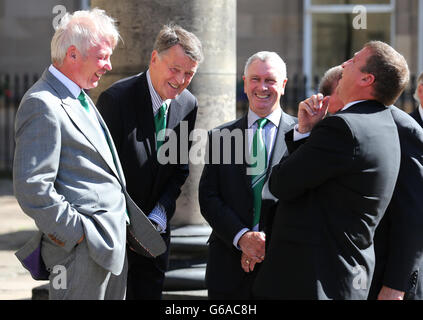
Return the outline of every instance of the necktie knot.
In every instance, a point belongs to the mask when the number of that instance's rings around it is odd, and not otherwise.
[[[264,185],[266,173],[267,161],[267,156],[266,145],[262,135],[262,130],[269,120],[265,118],[261,118],[256,121],[258,126],[253,138],[252,155],[256,162],[253,166],[255,170],[254,174],[252,176],[252,187],[253,193],[254,207],[253,226],[258,226],[260,219],[261,206],[262,198],[262,190]]]
[[[89,105],[84,92],[82,89],[81,92],[79,96],[78,95],[78,99],[86,111],[89,111]]]
[[[267,124],[269,120],[266,118],[259,118],[261,119],[257,119],[256,121],[258,125],[258,128],[261,129]]]

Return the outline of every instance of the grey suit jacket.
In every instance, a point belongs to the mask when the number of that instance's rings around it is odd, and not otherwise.
[[[104,132],[95,128],[77,99],[72,96],[68,89],[47,70],[40,79],[30,88],[21,101],[16,117],[15,126],[15,136],[16,144],[13,173],[15,195],[23,211],[34,220],[40,232],[16,254],[35,279],[45,279],[47,275],[40,256],[40,241],[43,233],[63,243],[63,249],[69,252],[76,246],[78,240],[85,235],[91,258],[104,268],[115,274],[120,274],[124,263],[126,236],[126,209],[130,217],[136,216],[145,235],[142,241],[150,253],[157,254],[165,248],[160,236],[142,212],[131,200],[125,189],[125,180],[116,149],[104,122],[91,100],[89,101]],[[105,135],[110,140],[108,145]]]

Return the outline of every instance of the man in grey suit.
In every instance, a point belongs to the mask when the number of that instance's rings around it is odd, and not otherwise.
[[[17,113],[15,127],[16,147],[13,172],[15,196],[24,212],[35,220],[39,233],[16,254],[35,279],[50,279],[50,299],[121,299],[125,298],[127,269],[125,248],[126,240],[126,224],[135,217],[141,217],[141,225],[147,220],[127,195],[124,176],[116,150],[106,125],[92,102],[83,89],[95,88],[102,75],[111,70],[110,57],[118,41],[119,35],[113,19],[107,16],[103,10],[95,9],[89,11],[79,11],[64,16],[54,34],[51,45],[52,65],[24,96]],[[158,253],[161,239],[150,223],[142,227],[149,238],[140,240],[151,254]]]

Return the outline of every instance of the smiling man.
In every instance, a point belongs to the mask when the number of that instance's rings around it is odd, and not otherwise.
[[[15,195],[24,212],[33,218],[39,230],[36,236],[16,254],[35,279],[50,279],[50,299],[125,299],[127,266],[125,254],[127,212],[131,214],[143,214],[138,208],[126,208],[129,196],[124,192],[125,180],[116,150],[106,125],[92,102],[84,90],[97,87],[101,76],[112,69],[110,57],[119,37],[113,18],[107,16],[103,10],[95,9],[89,11],[79,11],[64,16],[55,32],[51,44],[52,64],[23,98],[16,116],[15,132],[16,146],[13,173]],[[60,284],[55,280],[57,268],[62,271]],[[151,232],[156,232],[150,224]],[[157,233],[157,240],[162,241]]]
[[[206,277],[209,299],[251,299],[251,286],[262,261],[266,259],[265,246],[266,232],[265,225],[270,226],[273,212],[278,200],[268,191],[267,180],[273,166],[280,161],[286,150],[284,138],[286,132],[293,128],[297,119],[283,112],[280,105],[280,99],[284,93],[287,80],[285,63],[277,53],[264,51],[255,54],[247,60],[244,71],[244,89],[249,101],[249,110],[245,116],[235,121],[224,124],[209,133],[208,158],[201,177],[199,189],[199,201],[202,214],[209,223],[213,230],[209,240],[209,252]],[[225,154],[224,132],[231,133],[236,131],[243,131],[243,140],[231,143],[230,155]],[[249,146],[243,163],[237,163],[235,154],[238,147],[236,143]],[[220,163],[210,161],[213,157],[213,150],[220,153]],[[250,171],[252,175],[248,175],[249,169],[255,169]],[[224,161],[231,158],[230,163]]]
[[[379,41],[373,41],[368,43],[350,59],[342,64],[343,71],[336,92],[342,104],[332,110],[334,114],[324,118],[328,107],[321,94],[315,95],[299,104],[298,125],[286,138],[289,155],[274,168],[269,180],[269,189],[279,200],[265,259],[260,269],[253,287],[254,295],[259,298],[276,299],[367,299],[375,265],[375,258],[373,238],[377,227],[392,197],[400,167],[401,153],[397,128],[390,110],[387,106],[395,102],[407,84],[409,76],[408,66],[404,57],[387,44]],[[304,135],[309,135],[303,142]]]
[[[127,180],[127,190],[136,203],[148,216],[162,234],[163,238],[168,246],[170,239],[169,221],[175,213],[176,201],[181,192],[181,188],[189,174],[188,163],[161,164],[158,157],[161,145],[167,137],[164,129],[168,129],[175,133],[178,142],[186,138],[186,143],[179,143],[175,148],[178,154],[175,158],[180,159],[180,145],[188,145],[190,149],[189,135],[194,128],[197,111],[197,100],[187,89],[203,58],[201,42],[195,35],[176,25],[166,25],[160,31],[156,39],[152,53],[148,70],[137,75],[118,81],[101,94],[97,104],[111,132],[117,148]],[[128,258],[129,266],[127,299],[161,299],[164,277],[168,262],[168,251],[156,258],[148,258],[135,252],[128,245]],[[181,136],[181,122],[188,126],[188,135]]]

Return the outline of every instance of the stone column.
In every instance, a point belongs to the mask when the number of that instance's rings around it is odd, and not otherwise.
[[[236,109],[236,0],[123,0],[119,1],[97,0],[91,0],[91,7],[97,7],[103,9],[118,21],[120,33],[123,39],[114,52],[112,59],[113,70],[102,78],[99,88],[89,93],[95,102],[99,94],[117,80],[143,71],[147,68],[155,38],[162,25],[173,22],[192,32],[202,41],[205,58],[188,89],[197,97],[199,105],[196,128],[208,130],[228,121],[235,119]],[[198,203],[198,183],[203,166],[190,164],[190,175],[182,189],[182,193],[177,202],[177,208],[172,223],[173,227],[191,224],[204,224],[205,220],[201,216]]]

